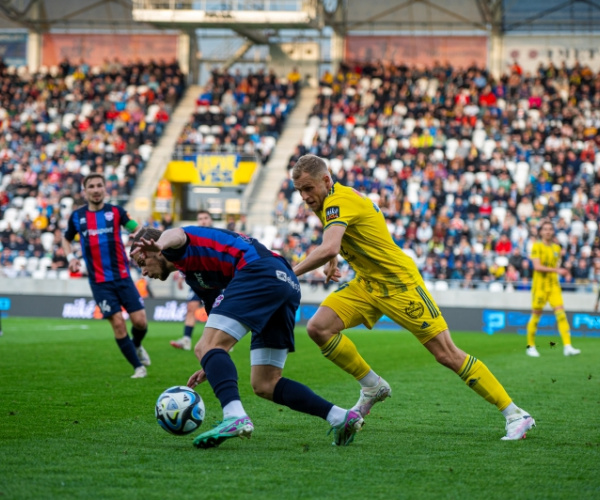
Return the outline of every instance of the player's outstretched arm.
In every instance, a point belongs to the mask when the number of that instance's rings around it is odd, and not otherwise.
[[[133,244],[134,249],[130,255],[134,256],[141,252],[145,254],[152,253],[157,253],[169,248],[181,248],[186,242],[186,235],[182,228],[175,228],[163,232],[156,242],[154,239],[147,239],[142,237]]]
[[[334,225],[329,227],[324,231],[323,238],[323,242],[315,249],[301,262],[294,267],[294,272],[296,276],[300,276],[305,273],[318,268],[328,263],[339,254],[341,247],[341,243],[346,227],[341,225]]]

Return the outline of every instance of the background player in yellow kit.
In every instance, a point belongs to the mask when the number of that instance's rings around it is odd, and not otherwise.
[[[554,227],[551,221],[547,220],[540,225],[540,239],[534,243],[530,256],[534,270],[532,284],[532,314],[527,326],[527,343],[526,354],[532,357],[539,357],[540,355],[535,346],[535,337],[538,325],[544,306],[548,303],[553,308],[562,342],[564,356],[570,356],[580,354],[580,350],[572,347],[569,323],[564,308],[562,293],[558,277],[567,273],[566,269],[559,267],[560,261],[561,247],[554,240]]]
[[[391,395],[390,385],[375,373],[361,356],[353,342],[340,331],[362,324],[371,329],[383,314],[411,332],[435,357],[438,362],[454,371],[473,390],[500,410],[506,418],[506,435],[501,439],[514,440],[523,438],[527,430],[535,426],[535,421],[528,413],[515,405],[501,384],[481,361],[458,348],[452,341],[448,327],[435,302],[425,287],[423,280],[413,260],[396,245],[389,234],[384,218],[377,205],[356,191],[333,181],[324,160],[314,155],[305,155],[298,160],[292,171],[294,186],[306,203],[322,221],[324,231],[322,243],[293,269],[298,276],[324,265],[327,278],[338,281],[337,255],[341,254],[356,272],[355,278],[328,296],[308,323],[308,332],[325,356],[356,379],[361,385],[360,397],[353,409],[366,416],[373,405]]]

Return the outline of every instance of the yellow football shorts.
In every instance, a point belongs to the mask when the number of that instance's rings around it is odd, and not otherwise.
[[[537,310],[542,310],[548,302],[553,309],[557,307],[564,306],[561,288],[558,286],[553,286],[548,290],[540,290],[532,289],[532,309]]]
[[[447,324],[434,300],[423,285],[414,287],[387,297],[381,297],[369,292],[355,279],[331,294],[322,302],[321,306],[329,307],[343,320],[346,329],[362,324],[371,329],[384,314],[393,321],[412,333],[423,344],[448,328]]]

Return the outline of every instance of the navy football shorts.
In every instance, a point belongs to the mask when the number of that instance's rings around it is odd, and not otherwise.
[[[295,316],[300,303],[300,286],[296,277],[292,270],[281,257],[259,259],[247,265],[237,272],[222,294],[215,300],[211,312],[240,322],[252,331],[251,349],[264,348],[285,349],[294,352],[294,338]]]
[[[90,282],[92,293],[97,305],[100,309],[104,318],[108,318],[121,311],[122,305],[129,314],[144,308],[144,303],[132,279],[128,278],[100,283],[94,283]]]
[[[188,302],[195,301],[201,302],[201,299],[191,288],[188,290],[187,299]]]

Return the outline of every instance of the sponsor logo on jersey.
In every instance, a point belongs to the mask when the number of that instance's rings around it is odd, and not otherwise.
[[[279,270],[276,270],[276,274],[277,278],[278,279],[289,284],[294,290],[299,291],[300,291],[300,285],[291,278],[288,274],[283,271]]]
[[[79,225],[87,224],[87,219],[85,218],[80,218],[79,223],[81,224]]]
[[[420,328],[421,329],[426,329],[426,328],[430,327],[430,324],[426,322],[423,322]]]
[[[113,233],[115,229],[111,228],[101,228],[99,229],[90,229],[82,231],[82,233],[84,237],[88,235],[89,233],[89,236],[96,236],[102,234]]]
[[[421,317],[424,313],[424,306],[423,304],[419,302],[411,301],[407,307],[406,307],[405,311],[408,316],[413,319],[417,319]]]
[[[215,308],[219,306],[222,301],[224,297],[224,294],[219,294],[221,295],[217,296],[213,303],[212,307]]]
[[[193,273],[193,275],[201,287],[207,289],[211,287],[204,282],[201,271],[196,273]]]
[[[334,206],[332,207],[328,207],[326,210],[326,222],[336,219],[340,217],[340,211],[339,206]]]

